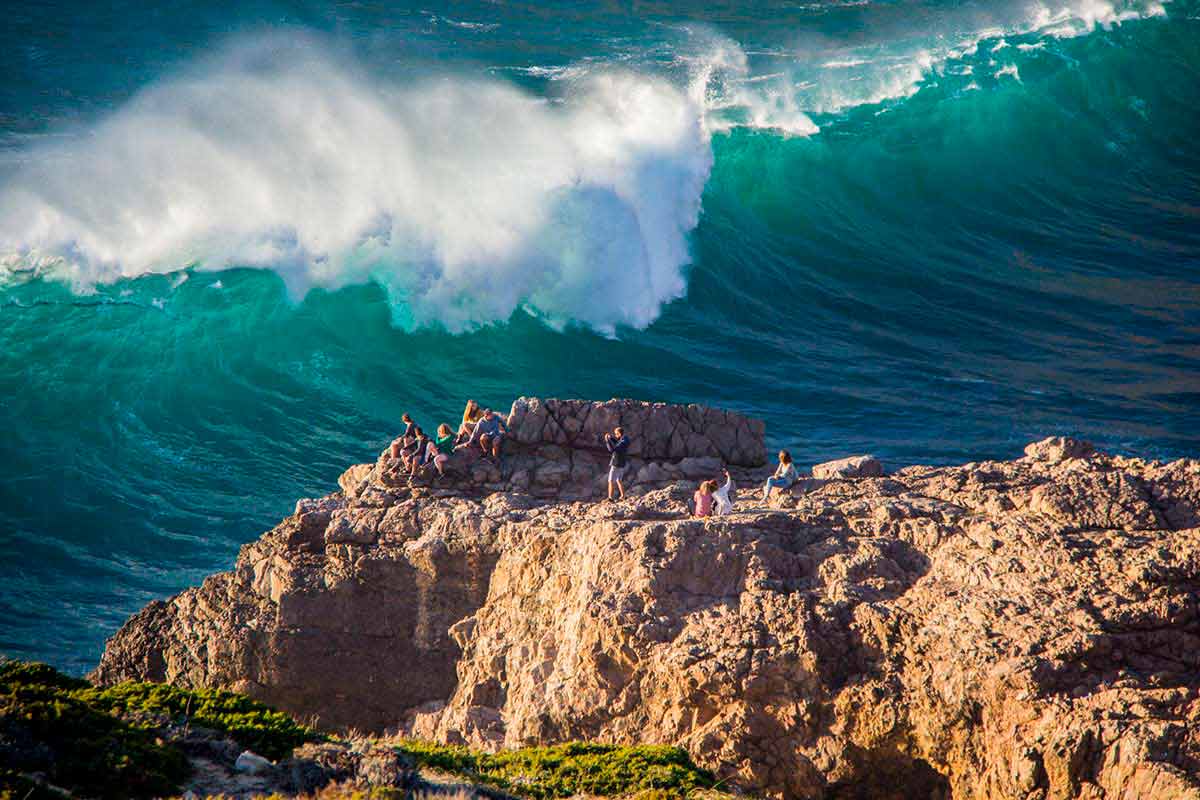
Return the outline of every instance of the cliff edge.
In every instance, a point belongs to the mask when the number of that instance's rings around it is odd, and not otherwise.
[[[1200,798],[1200,462],[1186,459],[1167,464],[1107,455],[1073,439],[1050,439],[1030,445],[1022,459],[947,467],[908,467],[883,477],[842,477],[855,469],[823,468],[765,506],[756,502],[765,454],[762,422],[713,409],[620,401],[598,402],[521,399],[513,406],[511,444],[500,464],[457,457],[449,478],[410,485],[387,457],[348,469],[334,495],[298,502],[296,512],[240,552],[235,568],[137,614],[111,639],[93,678],[106,683],[132,679],[232,688],[332,728],[399,729],[416,736],[491,748],[572,740],[678,744],[736,788],[780,797],[945,798]],[[590,503],[602,491],[606,459],[598,435],[618,423],[632,435],[631,498],[619,503]],[[690,519],[687,506],[697,479],[713,477],[728,464],[742,489],[738,512],[721,518]]]

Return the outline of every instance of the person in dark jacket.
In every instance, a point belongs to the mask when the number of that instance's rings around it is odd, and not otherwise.
[[[619,492],[619,499],[624,499],[624,490],[622,480],[627,468],[627,453],[630,443],[621,427],[616,427],[613,432],[604,434],[604,442],[608,451],[611,455],[608,477],[608,500],[613,500],[614,483]]]

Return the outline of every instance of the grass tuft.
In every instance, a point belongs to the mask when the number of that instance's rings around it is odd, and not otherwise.
[[[202,726],[224,733],[244,747],[273,760],[288,757],[296,746],[320,738],[309,729],[296,723],[290,716],[236,693],[212,689],[186,690],[163,684],[139,683],[125,683],[107,688],[89,688],[76,693],[80,698],[97,708],[125,717],[142,715],[167,717],[173,720],[186,719],[190,724]]]
[[[645,800],[678,800],[697,790],[708,789],[714,785],[714,776],[694,765],[682,748],[660,745],[622,746],[600,744],[574,743],[544,747],[530,747],[491,753],[418,741],[405,741],[397,747],[418,764],[446,772],[456,773],[520,796],[543,800],[581,795],[615,796],[645,793]]]

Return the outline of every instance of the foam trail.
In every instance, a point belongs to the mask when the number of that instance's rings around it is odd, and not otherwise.
[[[1165,15],[1165,4],[1156,0],[1069,0],[1062,2],[1035,0],[1023,3],[971,4],[959,11],[947,10],[937,30],[920,29],[911,35],[823,53],[816,65],[806,65],[802,47],[797,50],[797,61],[801,63],[794,78],[795,94],[787,106],[799,114],[838,114],[860,106],[870,106],[911,97],[932,77],[963,57],[975,55],[981,43],[986,42],[989,52],[1000,52],[1011,45],[1005,37],[1038,36],[1048,38],[1070,38],[1129,21]],[[1023,51],[1039,45],[1023,43],[1016,45]]]
[[[629,73],[594,73],[574,84],[562,103],[550,103],[502,83],[442,77],[401,89],[373,83],[308,42],[303,48],[257,41],[146,91],[93,130],[65,145],[41,146],[0,190],[0,249],[82,288],[193,264],[202,270],[255,265],[277,270],[297,296],[312,286],[336,287],[373,279],[389,287],[401,322],[412,325],[438,322],[455,331],[506,318],[519,306],[529,306],[555,323],[574,319],[611,333],[618,324],[641,327],[655,320],[663,304],[684,294],[689,232],[697,223],[701,193],[713,161],[701,110],[688,95],[663,81]]]

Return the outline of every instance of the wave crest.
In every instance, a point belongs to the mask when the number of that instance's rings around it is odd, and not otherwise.
[[[587,75],[555,101],[533,96],[501,82],[430,77],[404,88],[374,82],[312,44],[264,47],[260,41],[148,89],[85,135],[35,150],[0,191],[0,248],[28,263],[53,264],[53,273],[81,287],[193,265],[201,269],[252,266],[274,268],[298,297],[313,286],[334,287],[375,279],[391,291],[402,324],[440,323],[454,331],[505,318],[525,305],[552,322],[577,320],[609,333],[619,325],[644,327],[656,318],[663,304],[684,294],[689,231],[695,227],[712,156],[701,107],[667,82],[626,71]]]

